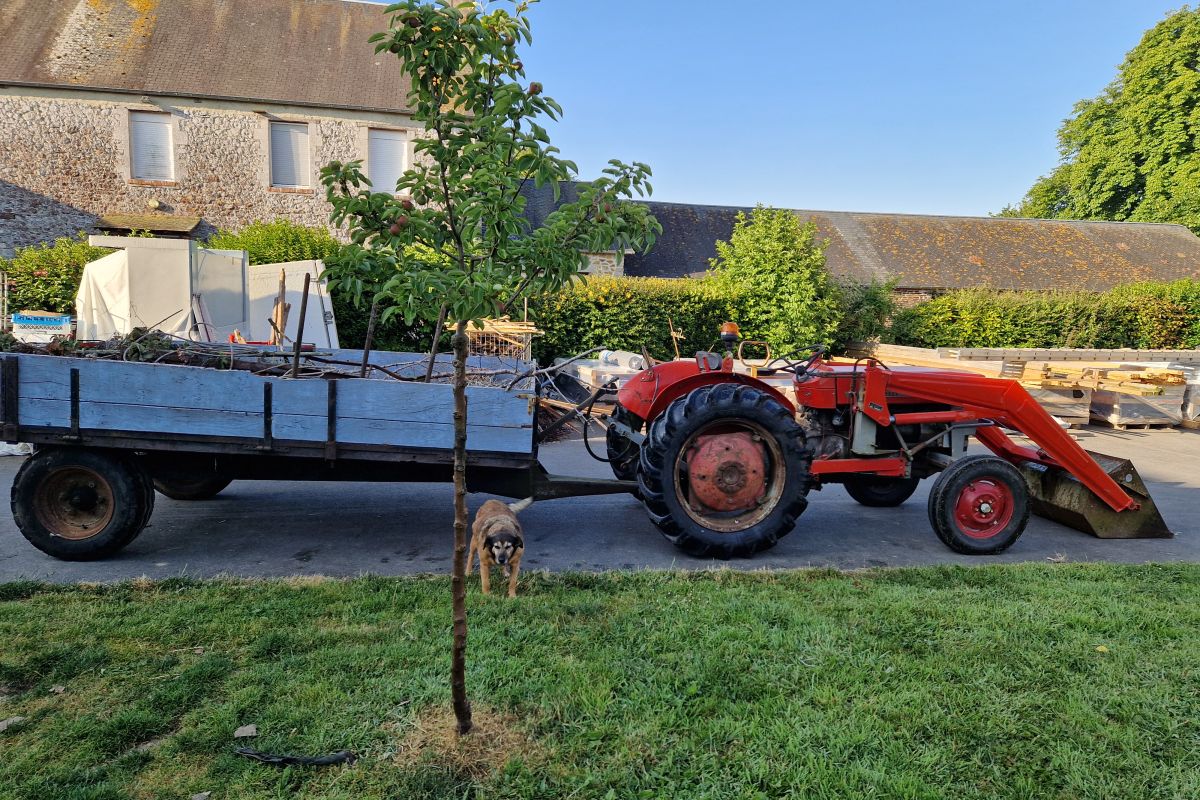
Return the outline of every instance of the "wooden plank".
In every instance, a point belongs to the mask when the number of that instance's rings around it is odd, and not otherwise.
[[[22,355],[22,398],[54,400],[70,399],[70,370],[79,369],[80,404],[112,402],[133,406],[139,405],[220,412],[229,411],[262,414],[262,385],[270,383],[274,391],[274,407],[277,413],[326,417],[327,394],[326,381],[309,379],[295,380],[257,376],[241,370],[221,370],[154,364]],[[344,380],[339,391],[340,418],[380,419],[421,423],[450,418],[452,411],[452,389],[449,385],[380,381]],[[475,418],[475,424],[497,427],[532,427],[532,413],[526,393],[489,387],[468,387],[469,414]]]
[[[162,405],[213,410],[260,411],[263,378],[241,370],[220,370],[170,365],[83,359],[31,355],[22,357],[23,396],[41,399],[68,399],[70,389],[70,369],[79,369],[82,400],[112,399],[119,393],[120,401],[132,404]]]
[[[1051,348],[937,348],[938,357],[962,360],[995,361],[1084,361],[1125,363],[1130,362],[1173,362],[1200,363],[1200,350],[1159,350],[1113,349]]]
[[[448,385],[386,381],[341,380],[338,392],[339,418],[380,419],[417,422],[450,420],[452,413],[452,387]],[[475,424],[497,427],[529,427],[532,423],[532,414],[527,392],[507,392],[500,388],[484,387],[467,387],[468,417]],[[324,419],[327,397],[323,381],[301,380],[278,380],[275,384],[275,403],[278,413],[317,415]]]
[[[80,406],[79,428],[85,434],[89,429],[118,430],[151,434],[230,437],[263,442],[263,412],[204,412],[192,409],[106,403],[87,403]],[[453,423],[449,418],[443,423],[418,423],[407,421],[338,418],[337,427],[339,448],[359,444],[448,449],[453,447]],[[499,452],[523,453],[531,450],[529,428],[483,426],[468,424],[468,448]],[[282,414],[274,411],[271,422],[272,439],[304,441],[326,446],[329,420],[324,416]],[[61,428],[65,434],[70,428],[70,401],[23,398],[19,407],[24,425]]]
[[[3,423],[7,434],[14,434],[20,422],[19,411],[20,361],[14,356],[5,356],[3,360],[0,372],[0,402],[2,406]]]
[[[363,444],[449,449],[453,447],[453,424],[451,419],[443,423],[417,423],[338,417],[337,440],[339,447]],[[528,452],[531,446],[530,429],[482,426],[468,424],[467,445],[469,449],[517,453]],[[326,443],[327,425],[325,418],[276,414],[274,421],[275,438]]]
[[[1004,364],[993,362],[964,362],[939,356],[937,351],[931,349],[876,343],[853,343],[848,352],[854,355],[871,355],[889,366],[895,364],[972,372],[978,374],[998,378],[1004,370]]]

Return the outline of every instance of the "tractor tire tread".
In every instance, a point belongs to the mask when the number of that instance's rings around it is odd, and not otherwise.
[[[689,555],[697,557],[727,559],[750,556],[772,547],[794,527],[795,521],[808,505],[806,497],[812,482],[810,473],[811,453],[801,427],[795,423],[794,416],[771,396],[755,387],[730,382],[697,389],[674,401],[648,425],[639,460],[637,476],[644,505],[651,519],[663,536]],[[721,416],[750,418],[775,430],[788,470],[781,507],[749,529],[732,534],[715,533],[704,528],[689,517],[681,520],[671,513],[666,494],[670,488],[668,456],[674,448],[680,447],[691,429]]]

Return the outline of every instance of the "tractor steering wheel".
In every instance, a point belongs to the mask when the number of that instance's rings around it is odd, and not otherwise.
[[[812,350],[812,355],[797,367],[794,374],[797,379],[805,377],[810,369],[827,353],[827,348],[823,345],[814,345],[802,349]]]

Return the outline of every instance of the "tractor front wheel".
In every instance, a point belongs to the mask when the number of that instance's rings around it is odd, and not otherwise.
[[[794,414],[769,395],[752,387],[729,383],[700,388],[672,402],[650,425],[639,456],[638,477],[641,496],[651,519],[667,539],[691,556],[724,558],[745,557],[771,547],[794,527],[795,521],[807,506],[806,496],[811,484],[811,455],[806,446],[804,431],[795,421]]]
[[[993,457],[968,457],[953,463],[940,474],[929,495],[928,514],[935,532],[941,541],[956,552],[971,555],[986,555],[1000,553],[1012,545],[1024,532],[1030,513],[1027,484],[1019,471],[1007,461]]]
[[[893,507],[901,505],[914,493],[919,483],[918,478],[898,478],[869,475],[847,475],[843,481],[843,485],[849,496],[862,505],[870,507]]]

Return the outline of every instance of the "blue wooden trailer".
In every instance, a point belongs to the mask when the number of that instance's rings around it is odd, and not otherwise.
[[[140,533],[152,514],[155,490],[176,499],[195,500],[211,497],[237,479],[426,482],[452,480],[453,404],[450,385],[396,380],[377,370],[374,378],[338,376],[303,379],[258,375],[251,371],[31,354],[9,354],[0,359],[0,415],[6,442],[29,442],[36,448],[15,477],[10,500],[16,524],[33,545],[55,557],[75,560],[98,559],[117,552]],[[468,387],[468,489],[511,497],[536,499],[633,491],[634,482],[578,479],[549,475],[537,462],[537,388],[529,378],[513,388],[474,386]],[[422,355],[372,352],[371,361],[395,374],[412,374],[425,363]],[[346,364],[360,360],[361,351],[325,354]]]

